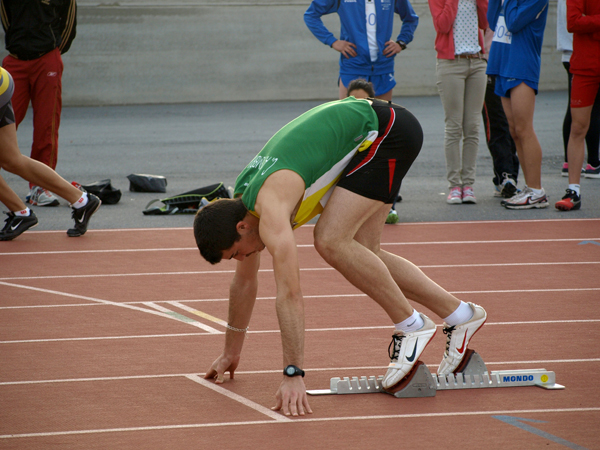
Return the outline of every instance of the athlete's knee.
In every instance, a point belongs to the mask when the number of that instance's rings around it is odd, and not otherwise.
[[[314,231],[314,246],[317,251],[325,261],[329,262],[334,260],[339,251],[340,245],[333,232],[332,234],[326,227],[319,227],[317,224]]]
[[[27,177],[30,173],[31,159],[24,155],[19,152],[17,155],[2,160],[1,164],[4,169],[9,172],[19,176],[23,178]]]

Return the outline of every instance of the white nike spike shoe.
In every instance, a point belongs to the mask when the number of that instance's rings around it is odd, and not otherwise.
[[[471,319],[465,323],[450,327],[444,323],[443,333],[447,335],[447,340],[445,353],[438,370],[438,374],[445,375],[453,373],[461,362],[465,354],[465,351],[472,337],[483,325],[487,318],[487,312],[480,306],[469,302],[468,305],[473,309],[474,313]]]
[[[436,333],[436,326],[434,322],[422,313],[420,313],[425,325],[419,330],[405,333],[401,331],[396,331],[391,338],[393,338],[388,349],[391,360],[386,373],[382,381],[382,385],[384,389],[392,389],[403,380],[417,362],[421,354]]]

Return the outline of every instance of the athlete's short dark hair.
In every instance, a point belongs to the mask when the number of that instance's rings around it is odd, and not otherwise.
[[[368,97],[372,98],[376,97],[372,83],[364,79],[358,79],[352,80],[348,86],[347,91],[347,96],[349,96],[352,91],[361,89],[365,91],[368,95]]]
[[[211,264],[216,264],[221,261],[223,251],[232,247],[234,243],[240,240],[241,236],[237,231],[236,225],[239,221],[243,220],[247,213],[247,210],[240,197],[235,199],[218,199],[199,210],[195,217],[194,224],[194,234],[196,242],[202,256]]]

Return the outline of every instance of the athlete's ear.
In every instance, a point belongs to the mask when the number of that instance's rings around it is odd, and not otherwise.
[[[246,222],[243,220],[241,221],[239,221],[236,225],[236,229],[238,233],[242,236],[246,234],[247,234],[250,229],[250,225]]]

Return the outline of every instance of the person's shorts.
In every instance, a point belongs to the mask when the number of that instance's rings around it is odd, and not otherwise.
[[[396,82],[394,76],[394,72],[382,75],[370,75],[372,76],[361,74],[340,74],[340,80],[346,88],[353,80],[358,79],[363,79],[372,83],[375,91],[375,96],[380,96],[390,91],[396,86]]]
[[[508,78],[498,75],[496,76],[495,93],[501,97],[510,98],[510,90],[515,87],[523,83],[532,88],[537,96],[538,90],[538,84],[528,80],[524,80],[513,78]]]
[[[392,103],[379,100],[375,100],[372,106],[377,115],[379,122],[379,132],[378,136],[369,148],[356,154],[349,163],[342,174],[337,186],[348,190],[361,196],[389,204],[394,203],[404,177],[421,150],[423,139],[423,132],[420,124],[413,114],[403,107]]]
[[[596,96],[600,87],[600,76],[586,76],[577,74],[573,74],[571,89],[571,95],[570,104],[571,108],[579,108],[591,106],[595,103]]]

